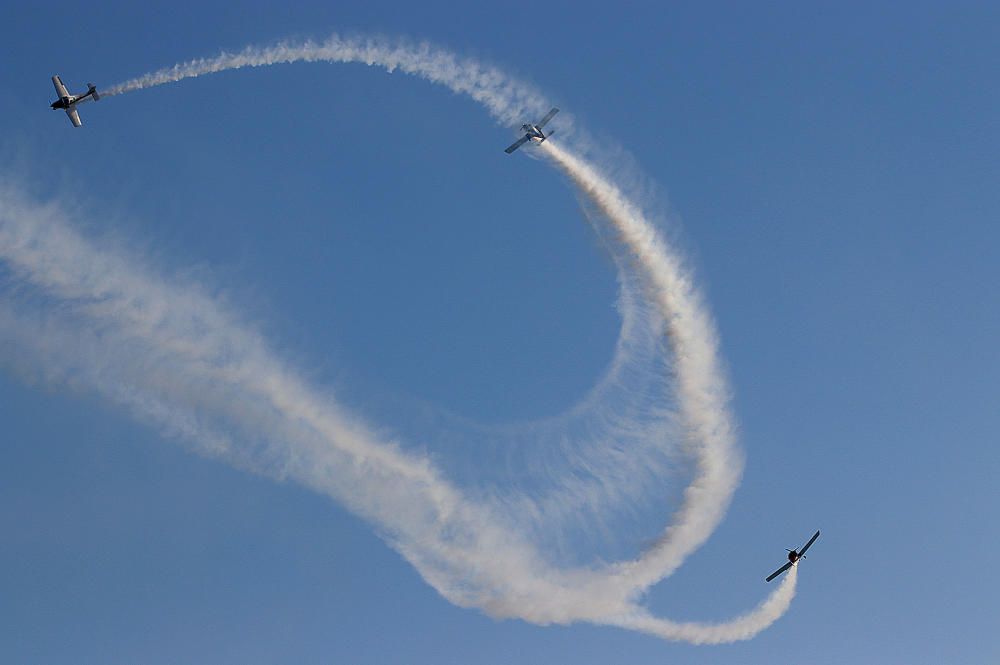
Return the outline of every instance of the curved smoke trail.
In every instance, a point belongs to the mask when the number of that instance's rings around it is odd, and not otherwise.
[[[686,269],[647,216],[600,168],[563,145],[547,140],[539,151],[566,175],[599,212],[621,246],[638,265],[642,292],[657,312],[645,321],[661,326],[673,357],[675,399],[681,450],[695,462],[694,477],[671,521],[654,545],[634,559],[599,566],[555,567],[497,501],[473,500],[447,479],[428,459],[409,452],[359,420],[277,358],[265,341],[210,294],[197,286],[175,287],[126,252],[99,248],[73,231],[59,207],[38,205],[11,190],[0,192],[0,259],[24,286],[60,303],[58,308],[42,309],[13,301],[0,304],[0,330],[24,352],[19,361],[44,366],[51,379],[94,389],[198,446],[200,451],[248,469],[289,478],[333,497],[372,522],[441,594],[458,605],[478,607],[497,617],[517,617],[537,623],[585,621],[634,629],[670,639],[706,644],[749,639],[785,613],[795,593],[795,569],[754,612],[721,624],[677,623],[653,617],[638,602],[644,592],[678,568],[709,537],[724,516],[742,471],[713,324]],[[541,94],[495,69],[422,44],[334,37],[323,43],[285,44],[185,63],[129,81],[105,92],[109,96],[229,69],[299,61],[358,62],[413,74],[474,98],[502,123],[513,124],[549,108]]]

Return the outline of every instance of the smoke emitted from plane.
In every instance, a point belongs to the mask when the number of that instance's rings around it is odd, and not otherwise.
[[[237,53],[223,53],[215,57],[198,59],[153,72],[109,88],[101,95],[111,96],[222,71],[297,62],[357,63],[380,67],[391,73],[398,70],[443,85],[480,103],[502,123],[519,126],[526,117],[540,115],[548,110],[539,91],[509,76],[498,68],[462,58],[424,42],[413,43],[402,40],[371,36],[347,37],[333,35],[323,42],[281,43],[267,47],[248,47]]]
[[[471,495],[424,456],[365,422],[275,354],[264,338],[204,286],[170,279],[126,247],[93,243],[74,230],[63,207],[32,201],[13,188],[0,189],[0,260],[19,287],[0,300],[0,334],[17,352],[4,360],[58,383],[95,391],[208,455],[254,472],[290,479],[333,498],[370,521],[438,592],[458,605],[541,624],[582,621],[622,627],[699,644],[749,639],[786,612],[795,593],[795,568],[760,606],[744,616],[720,624],[678,623],[652,616],[640,602],[645,591],[672,573],[709,537],[724,516],[742,474],[742,460],[728,406],[729,388],[719,358],[714,325],[685,265],[645,210],[626,194],[627,184],[606,175],[615,167],[580,156],[590,146],[546,141],[539,151],[571,181],[592,208],[591,217],[614,245],[623,284],[623,327],[617,353],[605,379],[611,385],[629,362],[662,345],[669,349],[672,383],[662,389],[663,407],[645,412],[651,422],[617,421],[569,461],[590,469],[600,491],[573,486],[546,496],[546,507],[633,500],[626,468],[645,465],[654,475],[664,454],[680,454],[693,462],[693,479],[654,545],[630,560],[571,566],[557,566],[532,536],[549,523],[536,498],[511,491],[507,496]],[[417,75],[480,101],[498,121],[516,126],[550,108],[542,94],[493,68],[422,44],[335,36],[323,43],[284,44],[180,64],[110,88],[108,96],[229,69],[298,61],[359,62]],[[601,390],[592,395],[589,406],[600,401]]]
[[[795,595],[797,582],[798,566],[793,566],[777,589],[756,608],[744,615],[722,623],[676,622],[656,617],[644,612],[628,614],[610,622],[623,627],[639,631],[666,639],[701,644],[718,644],[750,639],[771,625],[788,610]]]

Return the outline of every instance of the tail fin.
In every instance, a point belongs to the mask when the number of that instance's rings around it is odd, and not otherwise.
[[[89,88],[88,92],[96,102],[101,98],[97,91],[95,85],[88,83],[88,88]]]

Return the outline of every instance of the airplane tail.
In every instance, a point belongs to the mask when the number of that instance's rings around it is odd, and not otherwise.
[[[88,92],[92,97],[94,101],[98,101],[100,99],[100,95],[98,93],[95,86],[92,84],[88,83],[88,88],[89,88]]]

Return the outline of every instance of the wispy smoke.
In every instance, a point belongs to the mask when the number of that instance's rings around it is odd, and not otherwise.
[[[653,617],[639,603],[644,592],[674,571],[719,526],[743,471],[713,324],[688,271],[647,214],[595,162],[552,140],[543,143],[541,152],[587,197],[622,256],[624,325],[619,350],[604,381],[615,384],[634,349],[669,348],[673,383],[662,390],[662,407],[653,410],[653,423],[618,421],[605,430],[621,438],[598,437],[577,459],[600,489],[590,491],[579,484],[544,496],[472,494],[445,476],[435,464],[358,418],[276,356],[264,339],[202,285],[175,283],[126,249],[95,244],[75,231],[60,206],[38,204],[9,187],[0,191],[0,259],[18,288],[0,302],[0,334],[19,350],[6,362],[42,371],[49,380],[97,391],[194,446],[198,451],[255,472],[291,479],[337,500],[372,522],[442,595],[457,604],[541,624],[586,621],[638,630],[670,639],[706,644],[749,639],[785,613],[795,593],[796,568],[758,608],[739,618],[719,624],[677,623]],[[502,123],[519,124],[549,107],[542,94],[493,68],[423,44],[335,36],[321,44],[279,45],[180,64],[113,87],[108,96],[229,69],[299,61],[358,62],[413,74],[474,98]],[[694,463],[693,479],[656,542],[634,559],[599,565],[558,566],[532,536],[551,514],[601,499],[632,501],[625,469],[678,451]],[[524,514],[536,523],[530,529],[518,518]]]
[[[637,630],[666,639],[685,641],[697,644],[717,644],[750,639],[771,625],[786,612],[795,596],[798,570],[794,565],[788,572],[777,589],[754,610],[740,617],[721,623],[676,622],[656,617],[641,611],[623,616],[609,622],[627,628]]]
[[[526,118],[548,110],[539,91],[509,76],[495,67],[462,58],[424,42],[412,43],[401,40],[368,36],[348,37],[333,35],[322,43],[306,42],[297,44],[281,43],[268,47],[248,47],[237,53],[223,53],[214,57],[194,60],[159,70],[111,87],[101,95],[110,96],[221,71],[296,62],[358,63],[383,68],[389,72],[400,71],[443,85],[457,93],[465,94],[483,105],[496,119],[507,124],[519,124]]]

